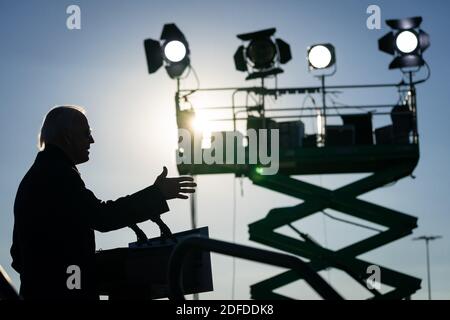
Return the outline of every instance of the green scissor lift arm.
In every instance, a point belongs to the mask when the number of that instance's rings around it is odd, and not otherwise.
[[[369,266],[376,264],[358,259],[357,256],[367,252],[412,233],[416,225],[417,218],[361,200],[356,198],[360,195],[411,174],[411,165],[398,165],[393,167],[378,171],[367,177],[335,190],[329,190],[280,174],[269,176],[262,176],[253,171],[248,177],[257,185],[304,200],[301,204],[292,207],[272,209],[266,217],[249,225],[250,239],[263,244],[304,257],[310,260],[311,267],[317,271],[332,267],[343,270],[367,288],[364,280],[368,277],[367,270]],[[276,229],[321,211],[327,208],[333,209],[352,216],[385,226],[387,230],[355,243],[336,251],[325,248],[307,238],[303,240],[297,239],[283,235],[274,231]],[[378,298],[406,298],[412,294],[420,288],[420,280],[380,266],[381,274],[381,282],[396,289],[383,295],[374,290],[370,290]],[[301,278],[291,272],[286,272],[252,286],[251,291],[253,298],[282,298],[272,291],[276,289]]]

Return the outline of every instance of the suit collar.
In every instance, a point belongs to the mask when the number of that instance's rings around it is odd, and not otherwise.
[[[46,144],[44,150],[39,152],[36,159],[37,160],[42,159],[40,158],[46,159],[50,159],[58,161],[68,165],[72,167],[76,170],[78,171],[76,168],[75,164],[73,162],[62,149],[55,145],[51,144]]]

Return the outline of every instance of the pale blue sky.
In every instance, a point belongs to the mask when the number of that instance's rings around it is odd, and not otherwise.
[[[159,38],[164,23],[175,22],[185,34],[190,44],[191,60],[204,87],[249,85],[244,80],[244,74],[235,71],[232,57],[240,42],[234,35],[272,27],[277,27],[277,36],[291,44],[293,60],[284,67],[285,73],[278,78],[278,86],[311,86],[319,84],[307,71],[305,52],[308,45],[320,42],[332,42],[336,47],[338,71],[329,84],[346,84],[396,82],[400,80],[400,72],[387,70],[391,57],[377,50],[377,39],[389,31],[383,22],[381,31],[366,29],[366,8],[371,4],[380,5],[382,20],[420,15],[425,19],[421,27],[431,35],[431,46],[424,55],[432,70],[431,80],[418,87],[418,115],[421,138],[421,159],[415,171],[416,179],[407,178],[388,188],[379,189],[361,197],[420,218],[414,235],[439,234],[445,237],[431,244],[433,297],[450,299],[450,284],[447,279],[450,266],[450,202],[449,145],[450,93],[447,76],[449,71],[448,56],[450,49],[448,38],[450,4],[446,1],[319,1],[260,1],[166,1],[26,1],[0,0],[0,98],[0,144],[3,150],[0,157],[0,262],[19,286],[18,276],[10,267],[10,249],[13,219],[12,207],[17,186],[36,156],[36,136],[45,113],[56,104],[79,104],[86,108],[96,143],[92,146],[91,161],[81,166],[80,170],[87,185],[101,200],[113,199],[133,192],[152,183],[165,164],[171,175],[177,175],[175,163],[176,125],[173,99],[175,84],[163,70],[148,76],[142,42],[146,38]],[[211,237],[231,241],[233,209],[233,175],[218,175],[198,177],[199,225],[209,225]],[[297,200],[259,188],[244,180],[244,197],[240,197],[239,184],[237,180],[237,213],[236,242],[255,246],[259,245],[248,241],[247,225],[265,216],[271,208],[297,204]],[[423,288],[413,298],[426,298],[426,283],[424,244],[413,242],[410,236],[366,254],[363,258],[423,279]],[[328,245],[335,248],[368,234],[353,227],[337,225],[318,216],[298,225],[324,243],[326,231]],[[247,262],[237,261],[236,298],[249,299],[249,285],[276,273],[276,269]],[[204,298],[231,298],[231,258],[213,255],[215,292],[203,295]],[[189,229],[189,202],[177,200],[169,202],[172,212],[165,218],[174,231]],[[125,245],[135,237],[128,229],[97,235],[97,247],[102,249]],[[338,290],[350,298],[365,297],[354,289],[353,281],[345,278],[337,271],[325,276]],[[345,103],[389,103],[392,93],[386,92],[386,99],[378,93],[340,97]],[[81,7],[82,30],[70,31],[66,28],[66,7],[76,3]],[[307,180],[333,188],[356,177],[317,176]],[[294,284],[280,291],[298,298],[315,297],[304,285]],[[228,95],[204,100],[213,105],[227,105],[232,100]],[[143,228],[150,235],[157,235],[157,229],[150,223],[143,223]],[[190,88],[196,83],[191,76],[183,85]]]

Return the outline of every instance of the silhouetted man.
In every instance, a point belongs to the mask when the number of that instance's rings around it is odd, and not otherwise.
[[[15,199],[14,210],[15,219],[11,254],[13,259],[12,266],[20,275],[21,281],[20,294],[25,299],[98,299],[95,287],[95,269],[94,265],[95,249],[94,230],[105,232],[121,228],[156,217],[169,210],[166,200],[177,198],[188,199],[187,193],[194,193],[196,185],[190,177],[167,178],[166,166],[153,185],[131,195],[112,201],[102,202],[86,187],[75,165],[89,161],[89,149],[94,140],[82,108],[70,106],[61,106],[53,109],[46,115],[39,137],[40,150],[34,163],[21,182]],[[73,270],[71,266],[79,267],[81,278],[81,288],[69,288],[67,280]]]

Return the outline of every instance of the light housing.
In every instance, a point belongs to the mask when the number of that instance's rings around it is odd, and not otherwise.
[[[151,39],[147,39],[144,41],[148,70],[150,74],[155,72],[164,64],[167,72],[172,79],[179,78],[190,64],[190,57],[189,59],[190,52],[188,43],[184,35],[176,25],[172,23],[164,25],[161,36],[159,41]]]
[[[386,24],[394,30],[381,37],[378,41],[379,50],[395,56],[393,60],[389,65],[389,69],[419,67],[423,66],[426,63],[422,56],[423,52],[429,47],[430,43],[429,35],[419,28],[422,21],[422,17],[410,17],[412,18],[386,20]]]
[[[247,80],[266,77],[271,75],[275,75],[284,72],[280,67],[279,69],[279,64],[284,64],[291,60],[292,58],[289,44],[279,38],[273,39],[276,30],[275,28],[272,28],[259,31],[237,35],[237,37],[243,41],[249,41],[248,45],[240,45],[234,55],[235,66],[238,71],[249,72],[249,74],[246,79]]]
[[[316,44],[308,47],[307,52],[307,57],[309,68],[309,70],[324,69],[328,68],[334,65],[336,61],[335,49],[333,45],[329,43],[324,43],[320,44]]]

